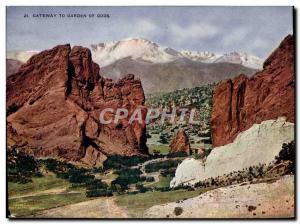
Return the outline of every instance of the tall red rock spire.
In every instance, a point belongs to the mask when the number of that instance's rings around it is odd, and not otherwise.
[[[265,120],[274,119],[282,116],[286,117],[289,122],[294,122],[295,118],[294,112],[295,108],[294,96],[295,92],[294,63],[294,41],[292,35],[288,35],[281,43],[277,49],[268,57],[264,63],[264,67],[262,71],[258,72],[251,78],[247,78],[245,75],[241,75],[232,80],[225,80],[219,83],[214,90],[212,116],[211,120],[212,130],[212,140],[214,146],[221,146],[229,143],[233,141],[239,133],[249,128],[255,123],[260,123]]]

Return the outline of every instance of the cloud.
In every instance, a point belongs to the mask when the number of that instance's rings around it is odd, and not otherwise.
[[[169,26],[169,35],[177,42],[194,41],[192,40],[207,39],[215,36],[220,32],[219,28],[211,24],[207,23],[198,23],[196,24],[194,23],[187,26],[180,26],[177,24],[173,24]]]
[[[243,49],[242,51],[249,53],[256,54],[256,52],[265,51],[267,52],[271,47],[270,45],[270,41],[269,39],[262,36],[257,36],[257,31],[248,27],[238,27],[231,31],[223,35],[221,42],[225,49],[229,49],[234,50]]]
[[[156,24],[153,22],[149,20],[144,19],[140,19],[133,22],[129,25],[125,25],[121,26],[122,28],[117,30],[117,32],[122,34],[125,37],[142,37],[149,38],[149,39],[153,38],[161,32],[161,28]]]
[[[248,28],[244,27],[240,27],[233,30],[234,31],[227,30],[227,35],[226,32],[223,38],[223,45],[226,47],[230,47],[237,44],[242,43],[244,43],[246,41],[247,37],[250,33],[250,30]]]
[[[244,46],[244,49],[249,52],[252,53],[258,52],[259,51],[263,51],[267,52],[274,47],[267,38],[256,37],[254,38],[249,43],[249,44]],[[270,51],[269,53],[271,53]]]
[[[140,33],[147,34],[151,34],[156,33],[159,29],[159,27],[155,24],[154,23],[149,21],[150,20],[138,20],[136,24],[136,26],[138,29]]]

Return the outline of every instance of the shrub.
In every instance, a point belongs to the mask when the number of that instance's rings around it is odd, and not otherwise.
[[[123,192],[121,186],[118,184],[111,184],[111,185],[110,189],[114,192],[120,193]]]
[[[104,169],[108,170],[109,169],[119,169],[135,166],[140,163],[143,163],[149,159],[149,157],[143,156],[131,156],[133,157],[128,156],[112,155],[113,156],[109,156],[104,162],[103,165]]]
[[[178,152],[173,152],[168,154],[167,157],[168,158],[182,157],[186,157],[189,155],[185,152],[180,151]]]
[[[145,187],[144,186],[143,184],[136,184],[136,187],[140,193],[144,193],[148,191],[149,190]]]
[[[193,156],[194,159],[197,160],[201,159],[203,157],[199,154],[197,153],[194,153]]]
[[[136,183],[140,181],[140,176],[141,172],[139,169],[135,169],[125,168],[126,169],[122,169],[116,172],[116,174],[120,175],[113,181],[112,180],[112,184],[119,184],[123,190],[126,189],[128,189],[128,185],[131,184]]]
[[[104,189],[106,189],[108,188],[108,185],[100,180],[98,179],[91,179],[89,180],[85,183],[87,191],[88,190]]]
[[[99,197],[103,196],[106,197],[104,196],[108,197],[113,196],[112,191],[113,190],[107,189],[93,189],[95,190],[90,190],[86,191],[86,197]]]
[[[175,207],[174,210],[174,214],[177,216],[181,215],[183,212],[183,208],[181,207]]]
[[[165,177],[169,176],[174,177],[175,176],[176,168],[169,168],[171,169],[160,170],[160,174]]]
[[[167,135],[165,134],[161,134],[159,138],[160,138],[158,141],[159,143],[164,144],[168,144],[168,142]]]
[[[163,161],[147,164],[145,167],[145,171],[148,173],[152,172],[156,172],[162,169],[165,169],[176,168],[177,166],[181,161],[182,160],[166,160],[168,161]]]
[[[147,176],[149,177],[146,177],[146,182],[154,182],[155,180],[155,178],[151,176]]]
[[[72,170],[71,174],[70,172],[69,182],[74,183],[85,183],[95,178],[95,176],[93,175],[86,174],[79,171],[79,172],[75,170],[76,171]]]
[[[284,143],[280,152],[279,151],[279,155],[275,157],[275,159],[276,163],[280,163],[282,161],[288,161],[290,162],[287,168],[287,172],[288,171],[292,173],[295,173],[295,163],[296,158],[295,151],[296,151],[295,146],[295,142],[293,141],[289,143],[288,144]]]
[[[7,163],[8,181],[11,182],[26,183],[31,181],[31,177],[35,176],[39,176],[43,175],[39,172],[39,165],[38,163],[33,156],[27,154],[19,150],[15,147],[13,147],[7,149]]]
[[[69,179],[69,173],[59,172],[57,172],[56,175],[56,177],[63,179]]]

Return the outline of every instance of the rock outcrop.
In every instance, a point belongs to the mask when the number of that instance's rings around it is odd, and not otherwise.
[[[281,116],[285,116],[289,122],[294,122],[295,118],[294,111],[294,95],[295,89],[294,66],[294,45],[293,36],[289,35],[283,40],[279,46],[268,58],[264,63],[264,69],[257,73],[252,77],[248,78],[243,74],[232,80],[224,80],[218,84],[214,91],[211,124],[213,146],[221,146],[229,143],[233,141],[239,133],[250,128],[254,123],[260,123],[265,120],[276,119]]]
[[[8,144],[13,144],[21,147],[32,148],[36,156],[43,156],[58,157],[74,161],[82,161],[91,165],[97,164],[104,159],[105,155],[112,154],[130,155],[143,153],[147,153],[146,138],[146,126],[144,122],[140,124],[136,121],[130,124],[127,118],[123,118],[119,122],[106,125],[99,122],[99,113],[106,108],[127,108],[130,116],[136,108],[140,108],[144,117],[147,111],[144,105],[145,98],[141,82],[132,75],[128,75],[115,82],[110,79],[105,79],[99,75],[100,67],[91,60],[91,53],[89,49],[77,46],[71,49],[70,45],[60,45],[50,50],[44,51],[31,57],[26,63],[22,65],[18,72],[8,77],[7,82],[7,108],[9,112],[7,119],[7,128]],[[106,113],[107,117],[115,117],[114,113]]]
[[[172,152],[184,152],[188,154],[190,154],[191,150],[188,136],[187,135],[184,131],[185,130],[180,129],[176,134],[172,140],[170,144],[171,153]]]
[[[294,123],[286,122],[284,118],[280,118],[276,120],[267,120],[259,124],[255,124],[249,129],[240,133],[234,141],[234,142],[226,145],[214,148],[208,156],[205,163],[201,161],[190,158],[186,159],[177,167],[175,175],[169,186],[174,187],[182,184],[185,185],[192,185],[200,181],[224,175],[236,171],[241,171],[252,166],[256,166],[260,164],[268,164],[275,160],[282,148],[283,143],[288,143],[294,140]]]

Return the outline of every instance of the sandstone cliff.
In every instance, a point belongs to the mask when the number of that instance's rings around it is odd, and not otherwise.
[[[91,53],[89,49],[77,46],[71,49],[70,45],[60,45],[50,50],[44,51],[30,58],[27,63],[22,65],[18,72],[7,78],[7,108],[9,112],[7,119],[7,128],[8,144],[14,144],[20,147],[32,148],[36,156],[43,156],[58,157],[75,161],[82,161],[91,165],[96,165],[108,154],[116,154],[129,155],[147,153],[146,139],[145,135],[146,125],[135,122],[129,125],[127,117],[114,124],[104,125],[99,122],[99,113],[107,107],[116,108],[120,107],[129,109],[129,115],[137,108],[141,108],[144,117],[147,111],[144,105],[145,98],[141,82],[132,75],[128,75],[116,82],[99,76],[100,67],[91,60]],[[106,116],[114,117],[114,112]]]
[[[225,80],[219,83],[215,89],[213,97],[213,105],[211,123],[212,135],[213,146],[221,146],[232,142],[240,132],[246,130],[256,123],[260,123],[265,120],[276,119],[281,116],[285,116],[287,121],[294,122],[294,93],[295,89],[294,66],[294,47],[293,36],[289,35],[283,40],[279,46],[268,58],[264,63],[264,69],[257,73],[252,77],[248,78],[243,74],[232,80]]]

